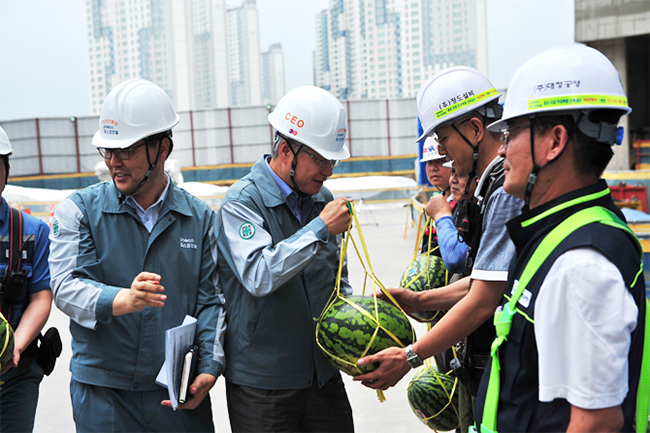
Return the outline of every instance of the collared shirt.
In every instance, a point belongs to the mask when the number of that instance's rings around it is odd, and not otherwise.
[[[499,155],[497,155],[488,165],[479,179],[474,195],[477,199],[479,205],[481,205],[483,198],[481,194],[484,186],[485,182],[489,182],[491,172],[494,167],[495,166],[504,159],[504,158]]]
[[[486,182],[490,182],[493,170],[504,159],[500,156],[496,156],[490,163],[484,171],[477,186],[475,194],[481,206],[485,206],[483,217],[481,238],[471,275],[472,279],[487,281],[507,281],[508,269],[511,261],[515,254],[515,248],[504,224],[511,219],[521,214],[521,209],[524,201],[506,193],[502,186],[498,187],[491,195],[486,203],[482,203],[484,199],[481,195],[482,190],[487,187]]]
[[[126,196],[125,203],[135,209],[140,219],[150,234],[158,218],[168,191],[170,183],[170,176],[165,172],[166,180],[167,181],[166,186],[157,201],[146,210],[131,196]]]
[[[267,168],[278,186],[280,190],[291,210],[294,215],[301,223],[302,205],[302,198],[274,172],[269,163],[271,156],[265,160]]]

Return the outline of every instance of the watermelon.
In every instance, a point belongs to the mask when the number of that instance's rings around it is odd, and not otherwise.
[[[14,348],[14,339],[13,330],[11,326],[7,321],[1,313],[0,315],[0,369],[4,367],[7,363],[11,362],[13,356]]]
[[[410,406],[417,417],[431,429],[442,431],[448,431],[456,429],[460,424],[458,411],[458,385],[456,379],[446,374],[436,372],[429,365],[425,364],[417,370],[407,387],[407,394]]]
[[[373,354],[391,346],[404,347],[415,342],[415,333],[410,321],[402,311],[388,303],[370,296],[350,296],[344,299],[338,298],[326,307],[317,324],[316,336],[318,344],[329,361],[342,371],[352,376],[367,373],[377,368],[373,365],[361,366],[357,364],[358,359],[366,355]],[[376,316],[375,305],[377,305],[378,314]]]
[[[421,254],[410,264],[404,272],[400,280],[400,286],[416,292],[433,289],[445,286],[447,283],[447,271],[442,258],[434,255]],[[417,319],[427,322],[437,321],[444,315],[446,311],[420,311],[420,312],[410,314]]]

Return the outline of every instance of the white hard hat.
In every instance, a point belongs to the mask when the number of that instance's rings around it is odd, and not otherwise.
[[[12,149],[10,141],[7,134],[6,133],[2,127],[0,127],[0,155],[5,156],[11,155],[12,153]]]
[[[123,82],[113,88],[104,101],[99,120],[99,129],[93,136],[92,145],[103,148],[126,148],[143,139],[152,135],[169,130],[175,126],[180,120],[180,116],[175,112],[172,102],[163,89],[148,80],[140,79],[136,79]]]
[[[345,143],[346,127],[346,112],[342,105],[332,94],[321,88],[313,86],[300,86],[290,91],[281,98],[273,112],[268,115],[269,123],[281,134],[305,145],[316,151],[325,158],[331,160],[341,160],[349,158],[350,154]]]
[[[419,162],[424,162],[437,159],[443,159],[447,157],[444,155],[440,155],[438,152],[439,142],[433,137],[428,137],[425,141],[423,145],[422,157]]]
[[[500,117],[501,110],[490,107],[495,105],[500,95],[487,78],[476,69],[465,66],[458,66],[441,71],[432,77],[420,87],[416,98],[418,115],[423,128],[424,132],[417,140],[418,142],[433,134],[434,130],[444,124],[452,121],[481,107],[485,107],[481,114],[487,117],[496,118]],[[493,104],[487,104],[493,100]]]
[[[452,160],[448,161],[442,164],[444,166],[442,167],[453,168],[453,164],[454,162],[455,161]]]
[[[505,101],[504,114],[501,120],[488,125],[488,130],[497,131],[507,128],[508,121],[519,116],[541,113],[562,112],[569,114],[602,109],[620,110],[622,115],[632,112],[628,105],[626,96],[616,69],[606,56],[595,49],[581,44],[573,44],[549,49],[528,59],[521,64],[512,76]],[[600,123],[592,123],[586,115],[577,127],[590,137],[602,138],[603,132]],[[610,142],[616,135],[615,126],[610,127],[605,141]]]

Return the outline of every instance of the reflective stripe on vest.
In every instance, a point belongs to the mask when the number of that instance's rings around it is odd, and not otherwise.
[[[636,240],[637,248],[642,258],[642,248],[636,236],[629,227],[612,212],[600,206],[595,206],[575,213],[562,222],[545,237],[539,245],[524,269],[517,285],[514,293],[507,303],[495,313],[494,322],[497,336],[492,345],[491,351],[492,363],[480,429],[481,433],[497,433],[496,427],[500,389],[500,377],[499,348],[509,335],[513,318],[517,311],[516,304],[529,283],[544,262],[564,239],[581,227],[596,222],[614,227],[623,230]],[[636,430],[646,432],[648,420],[650,391],[650,323],[648,319],[648,309],[650,305],[646,298],[646,313],[644,343],[641,373],[637,392],[636,411]],[[643,269],[642,259],[641,267],[630,287],[634,286]]]

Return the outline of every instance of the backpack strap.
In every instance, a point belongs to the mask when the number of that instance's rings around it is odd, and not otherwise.
[[[23,224],[22,213],[18,210],[10,206],[11,213],[10,214],[10,229],[11,233],[10,238],[9,261],[9,265],[14,272],[18,271],[21,267],[22,255],[21,253],[22,245]]]
[[[22,254],[21,255],[22,244],[23,224],[22,213],[18,210],[10,206],[10,216],[9,220],[10,225],[9,232],[9,255],[7,267],[5,271],[5,276],[11,269],[15,272],[19,270],[21,266]],[[6,300],[0,295],[0,311],[7,320],[10,320],[11,312],[13,301]]]

